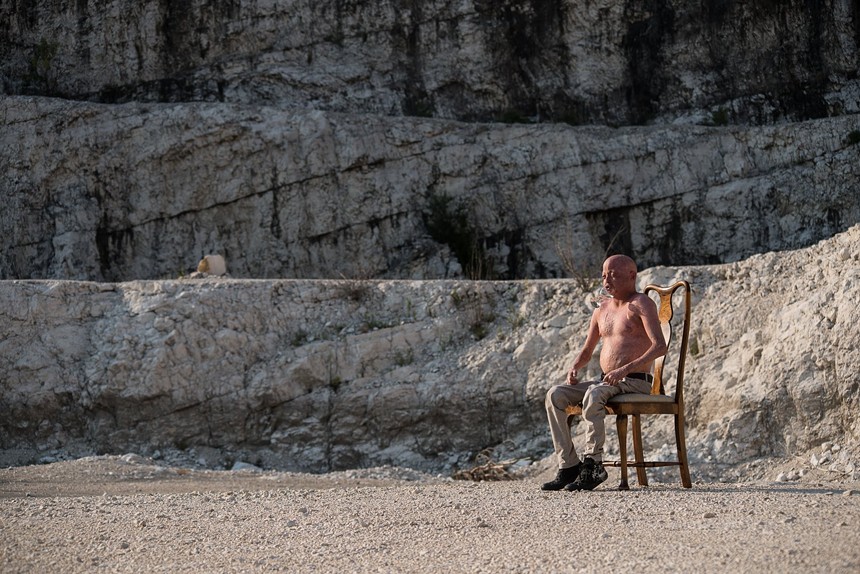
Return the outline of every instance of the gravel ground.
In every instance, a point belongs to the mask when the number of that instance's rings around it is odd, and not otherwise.
[[[860,572],[860,491],[856,483],[806,482],[696,483],[690,491],[668,482],[622,492],[611,489],[617,482],[617,472],[595,492],[542,492],[538,485],[552,473],[511,481],[487,482],[456,481],[391,467],[318,476],[271,472],[206,471],[161,466],[127,457],[97,457],[53,464],[0,470],[0,572],[17,572],[471,572],[605,572],[634,568],[640,572]]]

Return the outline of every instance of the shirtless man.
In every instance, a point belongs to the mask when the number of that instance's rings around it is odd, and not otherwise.
[[[627,256],[613,255],[603,263],[602,282],[608,295],[593,312],[585,342],[568,374],[566,383],[554,386],[546,394],[545,406],[559,468],[556,479],[542,485],[542,490],[591,490],[608,478],[602,464],[603,446],[605,441],[604,406],[611,397],[621,393],[650,393],[652,378],[650,374],[655,359],[665,354],[667,349],[658,318],[656,305],[647,295],[637,292],[635,284],[637,271],[635,262]],[[584,460],[580,461],[575,451],[565,408],[579,403],[583,404],[583,418],[586,430]],[[600,364],[603,372],[601,380],[580,382],[576,373],[588,364],[597,345],[602,338]]]

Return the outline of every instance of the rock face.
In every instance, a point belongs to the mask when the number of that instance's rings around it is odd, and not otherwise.
[[[469,0],[458,2],[420,1],[216,2],[193,0],[181,3],[115,0],[106,3],[16,0],[0,6],[0,39],[2,87],[9,94],[30,93],[109,102],[140,101],[213,101],[260,104],[363,114],[428,116],[469,121],[543,119],[580,123],[634,124],[677,119],[700,121],[771,123],[778,120],[800,120],[860,112],[860,87],[856,72],[860,63],[860,9],[856,2],[683,2],[664,0],[641,2],[550,0]]]
[[[39,453],[187,449],[280,468],[318,470],[391,463],[438,469],[458,464],[476,450],[499,445],[533,454],[549,450],[540,404],[546,387],[564,371],[590,313],[585,294],[604,254],[623,250],[648,269],[642,281],[689,277],[696,286],[696,349],[690,365],[690,444],[699,467],[819,449],[815,457],[847,473],[858,441],[856,406],[857,327],[851,319],[857,297],[860,208],[860,8],[856,2],[485,2],[203,2],[75,2],[14,0],[0,4],[0,197],[0,286],[0,445],[10,460],[29,461]],[[184,279],[205,255],[224,256],[231,278]],[[654,449],[669,441],[668,426],[653,423]]]
[[[8,281],[0,283],[0,395],[0,446],[5,460],[25,462],[46,453],[144,453],[173,448],[212,454],[227,469],[237,460],[281,469],[318,471],[390,464],[437,470],[453,468],[484,447],[498,447],[537,459],[551,452],[541,403],[547,387],[560,380],[581,343],[591,311],[590,296],[576,280],[498,282],[442,281],[349,281],[188,279],[108,284],[60,281]],[[687,371],[688,442],[696,477],[715,465],[747,463],[765,457],[792,457],[816,449],[816,464],[823,464],[819,447],[828,443],[828,469],[853,474],[860,442],[857,367],[860,362],[860,334],[854,306],[860,294],[860,225],[847,232],[803,250],[761,255],[726,265],[644,269],[639,284],[689,279],[694,289],[692,342]],[[673,443],[669,418],[645,420],[646,449],[659,454]]]
[[[625,128],[467,124],[429,119],[374,117],[218,104],[131,104],[116,106],[12,97],[0,100],[5,125],[0,143],[0,187],[6,200],[0,215],[0,278],[51,278],[112,281],[177,277],[192,270],[205,253],[224,254],[232,276],[251,278],[512,278],[596,275],[606,250],[630,253],[643,265],[734,261],[757,252],[801,247],[860,221],[860,115],[767,127],[725,127],[681,126]]]
[[[174,278],[191,270],[204,253],[225,254],[234,278],[549,278],[592,274],[607,251],[626,251],[644,265],[732,262],[755,253],[806,246],[860,222],[858,42],[860,17],[856,3],[631,2],[293,2],[37,2],[18,0],[0,5],[0,71],[2,132],[0,136],[0,226],[0,279],[69,279],[107,281]]]

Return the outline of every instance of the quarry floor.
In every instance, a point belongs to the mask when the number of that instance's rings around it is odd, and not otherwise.
[[[609,572],[634,568],[640,572],[860,572],[860,484],[833,481],[694,483],[692,490],[667,482],[617,492],[618,472],[610,469],[610,480],[591,492],[542,492],[539,486],[552,472],[512,481],[472,482],[387,469],[375,472],[320,475],[241,471],[217,471],[155,466],[119,457],[93,457],[51,464],[0,469],[0,572],[17,572],[488,572]]]

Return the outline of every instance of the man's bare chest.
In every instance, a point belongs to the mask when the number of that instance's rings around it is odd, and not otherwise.
[[[627,304],[614,309],[606,309],[601,315],[599,324],[602,337],[613,337],[628,334],[635,332],[641,328],[641,326],[630,313]]]

